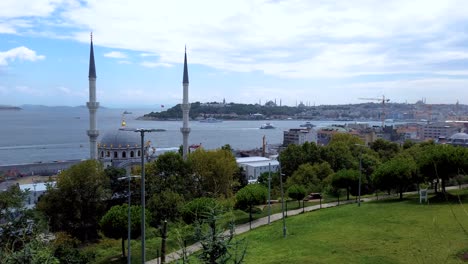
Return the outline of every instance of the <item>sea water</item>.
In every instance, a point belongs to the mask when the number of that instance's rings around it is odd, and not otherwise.
[[[89,139],[86,132],[89,127],[89,114],[88,109],[81,107],[37,107],[24,109],[19,111],[0,111],[0,165],[89,158]],[[191,120],[189,124],[191,131],[189,137],[189,144],[200,144],[207,149],[215,149],[229,143],[234,149],[243,150],[261,148],[264,135],[268,144],[281,144],[283,140],[283,131],[293,128],[297,128],[305,121],[295,120],[269,120],[277,129],[259,129],[261,125],[268,121],[262,120],[254,121],[226,121],[219,123],[203,123]],[[146,128],[165,129],[166,131],[145,134],[145,138],[151,141],[156,148],[177,147],[182,144],[182,135],[180,131],[183,121],[150,121],[136,120],[136,118],[152,111],[147,109],[118,109],[100,108],[97,113],[97,126],[100,133],[98,140],[106,133],[119,129],[123,115],[129,128]],[[329,121],[312,121],[316,126],[321,127],[333,124],[341,124],[345,122]],[[122,115],[125,110],[132,114]]]

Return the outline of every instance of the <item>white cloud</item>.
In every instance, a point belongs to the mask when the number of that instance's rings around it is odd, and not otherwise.
[[[144,61],[140,63],[140,65],[146,67],[150,68],[161,67],[173,67],[173,65],[167,63],[157,62]]]
[[[127,58],[127,55],[125,53],[117,51],[112,51],[104,54],[105,57],[114,58],[123,59]]]
[[[15,48],[14,48],[4,52],[0,52],[0,66],[7,66],[9,61],[21,60],[28,61],[35,61],[44,59],[46,57],[43,55],[37,55],[35,51],[23,46]]]
[[[16,86],[15,89],[17,91],[20,93],[27,95],[34,96],[39,96],[43,95],[43,92],[40,90],[32,88],[28,86]]]
[[[120,64],[132,64],[132,62],[127,60],[121,60],[117,62]]]

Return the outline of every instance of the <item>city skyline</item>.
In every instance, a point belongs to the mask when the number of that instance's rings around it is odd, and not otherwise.
[[[277,99],[287,106],[302,101],[317,105],[363,103],[359,98],[366,97],[378,98],[384,96],[394,102],[415,102],[425,97],[427,103],[468,104],[468,31],[463,27],[468,21],[468,1],[387,1],[354,1],[350,4],[339,1],[318,2],[298,1],[203,1],[199,2],[179,1],[168,2],[150,1],[137,1],[131,5],[126,1],[109,1],[39,0],[34,2],[5,0],[0,3],[0,84],[0,104],[83,105],[87,100],[87,77],[89,53],[89,33],[93,31],[98,84],[97,95],[102,105],[113,107],[158,107],[162,105],[174,105],[182,102],[181,82],[183,69],[184,46],[186,45],[191,67],[191,102],[220,101],[250,103]]]

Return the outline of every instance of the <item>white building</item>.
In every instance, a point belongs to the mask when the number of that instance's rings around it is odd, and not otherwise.
[[[257,182],[259,176],[265,172],[269,172],[271,167],[271,173],[279,171],[279,163],[277,160],[273,160],[263,157],[246,157],[242,158],[236,158],[237,165],[243,168],[249,183]]]
[[[312,142],[317,143],[317,131],[314,129],[293,128],[288,131],[284,131],[283,144],[284,146],[288,146],[290,144],[302,145],[306,142]]]

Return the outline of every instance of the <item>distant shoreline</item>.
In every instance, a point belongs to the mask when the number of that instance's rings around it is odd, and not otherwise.
[[[16,111],[23,110],[22,108],[13,106],[0,106],[0,111]]]

